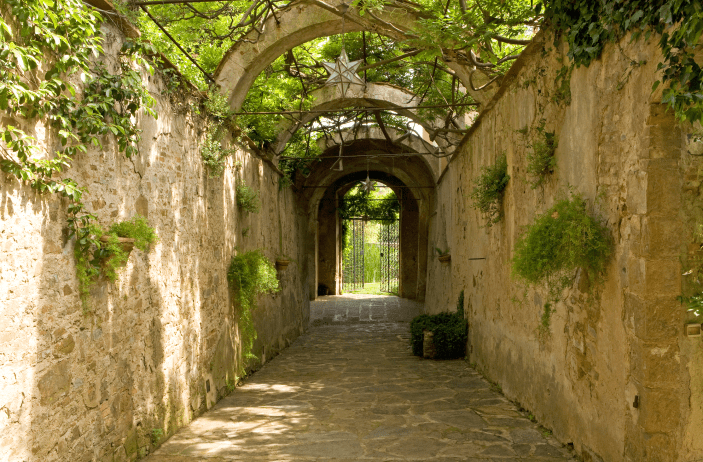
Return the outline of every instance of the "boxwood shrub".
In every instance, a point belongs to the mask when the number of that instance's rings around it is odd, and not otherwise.
[[[423,356],[423,330],[427,330],[433,332],[437,359],[446,359],[461,358],[465,356],[468,333],[468,322],[463,318],[463,309],[462,312],[451,313],[445,312],[433,315],[429,315],[425,314],[415,317],[411,323],[411,343],[413,354],[419,356]]]

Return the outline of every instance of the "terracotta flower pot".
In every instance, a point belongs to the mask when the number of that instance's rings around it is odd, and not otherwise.
[[[129,238],[117,237],[118,240],[123,250],[128,253],[134,248],[135,240],[134,238]],[[105,243],[110,242],[111,236],[107,235],[100,236],[100,241]]]
[[[442,255],[438,256],[438,260],[441,262],[445,263],[450,261],[451,259],[451,255],[447,254],[446,255]]]
[[[276,259],[276,266],[278,270],[285,270],[290,263],[290,260],[284,259]]]

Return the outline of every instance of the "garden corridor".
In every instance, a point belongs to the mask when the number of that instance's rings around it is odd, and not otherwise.
[[[412,355],[409,343],[409,323],[421,310],[420,304],[393,296],[347,295],[321,297],[311,304],[311,328],[287,349],[245,380],[243,384],[209,411],[179,431],[146,460],[150,462],[237,461],[385,461],[397,460],[449,461],[508,461],[523,460],[553,462],[575,460],[548,432],[532,422],[464,360],[439,361],[425,360]]]

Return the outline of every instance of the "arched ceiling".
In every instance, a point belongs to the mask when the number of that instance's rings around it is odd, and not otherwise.
[[[436,159],[430,155],[423,155],[414,149],[422,149],[423,143],[418,140],[406,140],[396,145],[390,144],[375,126],[361,129],[368,133],[360,133],[356,140],[347,138],[352,133],[346,132],[343,153],[343,170],[338,170],[336,164],[339,152],[339,140],[324,140],[324,149],[320,159],[307,177],[300,177],[296,180],[302,199],[314,208],[329,187],[333,186],[339,179],[347,177],[352,178],[365,179],[368,171],[370,178],[384,182],[389,178],[395,178],[408,188],[412,189],[416,198],[430,202],[433,194],[438,167],[433,167],[431,159]],[[384,153],[382,157],[373,153]]]

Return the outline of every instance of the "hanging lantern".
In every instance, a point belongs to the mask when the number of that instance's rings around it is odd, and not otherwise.
[[[365,81],[357,75],[356,71],[362,61],[360,60],[350,62],[344,48],[343,48],[340,55],[334,63],[323,62],[322,64],[329,73],[330,75],[326,81],[326,85],[338,85],[342,92],[344,97],[350,85],[365,85]]]
[[[344,40],[345,36],[344,25],[345,15],[349,5],[342,3],[339,10],[342,11],[342,49],[340,55],[334,63],[326,62],[322,63],[323,67],[328,71],[330,75],[325,85],[338,85],[341,91],[344,97],[350,85],[365,85],[365,81],[358,76],[356,72],[362,61],[360,60],[350,62],[345,50]]]

